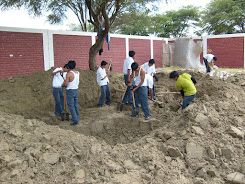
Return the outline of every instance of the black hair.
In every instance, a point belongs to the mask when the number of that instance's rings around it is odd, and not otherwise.
[[[68,64],[65,64],[63,68],[65,68],[69,69]]]
[[[71,59],[68,63],[69,70],[70,69],[74,69],[76,66],[76,62],[72,60]]]
[[[213,58],[216,62],[218,58],[217,57],[217,56],[214,56]]]
[[[135,62],[131,64],[131,67],[134,72],[138,67],[138,63]]]
[[[169,78],[172,78],[179,77],[179,75],[177,71],[172,71],[169,76]]]
[[[129,56],[132,57],[135,55],[135,51],[129,51]]]
[[[155,64],[155,63],[154,59],[150,59],[149,62],[151,64]]]
[[[102,66],[109,64],[105,61],[102,61],[101,63],[101,67]]]
[[[152,77],[155,78],[156,81],[158,81],[158,76],[156,74]]]

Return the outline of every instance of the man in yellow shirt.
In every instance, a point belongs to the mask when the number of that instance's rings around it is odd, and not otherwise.
[[[172,71],[169,76],[169,78],[176,80],[176,85],[177,87],[180,91],[182,95],[183,101],[182,106],[182,110],[184,109],[192,102],[196,95],[196,89],[194,84],[196,83],[196,80],[190,75],[186,73],[179,75],[177,71]]]

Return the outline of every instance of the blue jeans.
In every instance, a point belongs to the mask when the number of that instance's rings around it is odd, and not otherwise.
[[[182,106],[182,110],[186,108],[193,100],[195,98],[196,94],[189,96],[185,96],[183,102]]]
[[[155,89],[155,85],[153,83],[153,97],[154,101],[156,98]]]
[[[127,89],[127,90],[122,101],[122,103],[134,104],[133,103],[132,93],[130,87],[130,85]],[[129,83],[128,80],[128,75],[124,75],[125,86],[126,85],[127,87]]]
[[[143,86],[139,87],[135,92],[134,94],[135,100],[136,111],[137,109],[139,112],[139,102],[141,105],[142,110],[146,117],[150,116],[149,110],[148,97],[148,90],[147,86]]]
[[[106,104],[110,104],[111,101],[110,92],[109,84],[107,82],[107,85],[105,85],[101,86],[101,94],[98,104],[98,106],[102,106],[104,102],[105,98],[106,95]]]
[[[79,123],[79,115],[78,100],[78,89],[68,89],[66,95],[67,93],[67,104],[71,113],[73,122],[75,124]]]
[[[64,96],[63,89],[61,88],[54,88],[53,86],[53,94],[55,101],[55,114],[56,116],[60,116],[60,113],[64,111]]]
[[[208,62],[206,58],[203,58],[204,64],[205,62],[206,69],[206,73],[209,73],[210,71],[210,67],[208,66]]]

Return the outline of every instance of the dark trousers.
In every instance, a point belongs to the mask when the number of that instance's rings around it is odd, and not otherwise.
[[[206,73],[210,73],[210,71],[211,71],[209,66],[208,63],[207,59],[205,58],[203,58],[204,64],[205,62],[206,69]]]

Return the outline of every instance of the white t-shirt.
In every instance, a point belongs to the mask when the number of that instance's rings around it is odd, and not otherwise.
[[[65,78],[66,80],[66,76],[67,72],[64,72],[63,74],[63,78],[60,72],[59,72],[55,74],[53,78],[52,86],[56,88],[58,88],[62,87],[62,85],[64,81]],[[62,71],[61,70],[63,71],[63,69],[61,66],[60,68],[56,68],[53,72],[54,73],[58,71]]]
[[[141,81],[141,74],[140,76],[141,70],[143,67],[142,68],[141,66],[139,71],[138,76],[135,76],[135,71],[134,73],[134,77],[135,85],[138,86]],[[141,86],[147,86],[146,76],[144,80],[144,81]]]
[[[103,86],[108,84],[106,83],[109,83],[109,80],[107,76],[105,79],[101,80],[103,78],[107,75],[105,69],[101,68],[100,66],[97,71],[97,82],[99,86]]]
[[[213,60],[213,57],[216,57],[212,54],[208,54],[203,57],[206,58],[209,63]]]
[[[79,83],[79,79],[80,73],[78,71],[74,72],[75,71],[69,71],[72,72],[74,74],[74,78],[72,82],[69,82],[66,88],[67,90],[72,89],[78,89]]]
[[[155,64],[154,64],[151,66],[149,66],[149,62],[145,62],[147,63],[144,63],[144,66],[143,64],[145,72],[148,74],[153,76],[153,75],[155,72]]]
[[[123,71],[124,75],[127,75],[128,73],[128,69],[130,69],[130,76],[132,72],[131,65],[134,61],[132,57],[129,57],[125,59],[124,62],[123,67]]]
[[[146,74],[145,77],[146,83],[147,81],[147,85],[149,88],[153,88],[153,83],[154,85],[153,80],[153,76],[152,76],[148,74]]]

